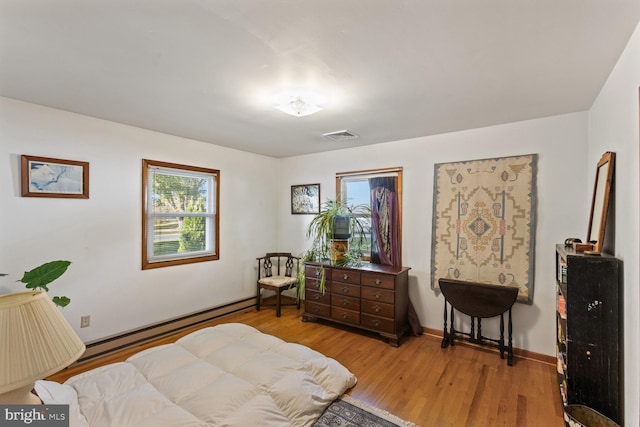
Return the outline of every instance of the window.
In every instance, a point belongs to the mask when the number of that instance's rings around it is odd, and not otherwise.
[[[381,169],[336,173],[336,191],[342,203],[346,203],[353,206],[365,205],[369,207],[370,214],[361,214],[359,219],[368,231],[368,236],[365,243],[362,247],[363,258],[375,263],[400,265],[401,257],[402,205],[402,168],[391,168],[387,169]],[[372,204],[372,193],[375,188],[380,189],[380,187],[390,187],[392,192],[386,191],[385,196],[380,196],[383,192],[377,191],[378,202]],[[380,197],[387,197],[392,194],[393,204],[383,206],[380,202]],[[389,206],[394,206],[390,211]]]
[[[219,259],[219,197],[219,184],[220,174],[218,170],[195,167],[143,159],[142,248],[142,268],[146,269]]]

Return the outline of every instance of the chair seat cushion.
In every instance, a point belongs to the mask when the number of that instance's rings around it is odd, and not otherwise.
[[[262,285],[274,287],[279,288],[293,285],[297,282],[296,278],[284,276],[273,276],[261,278],[258,282]]]

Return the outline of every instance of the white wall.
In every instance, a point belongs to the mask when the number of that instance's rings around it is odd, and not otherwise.
[[[202,309],[220,305],[255,295],[255,257],[273,249],[277,241],[276,221],[279,160],[127,126],[26,103],[0,98],[0,189],[0,271],[11,275],[0,279],[0,293],[24,291],[22,283],[15,283],[25,271],[52,259],[67,259],[73,262],[66,274],[50,285],[51,295],[67,294],[73,301],[62,312],[83,340],[88,341]],[[220,260],[209,262],[141,271],[141,162],[143,158],[219,169],[221,175]],[[20,158],[21,154],[86,161],[90,162],[90,199],[32,198],[20,197]],[[91,314],[91,327],[79,329],[80,315]]]
[[[523,154],[538,153],[536,257],[533,305],[516,304],[514,310],[514,346],[547,355],[555,355],[555,245],[568,237],[586,238],[591,194],[585,184],[586,172],[587,113],[583,112],[435,136],[284,159],[281,168],[281,187],[297,184],[321,183],[321,199],[335,197],[335,173],[339,172],[399,166],[403,166],[403,265],[410,267],[410,296],[423,326],[436,329],[442,328],[443,296],[431,289],[430,274],[433,188],[434,163],[479,159]],[[280,247],[300,253],[308,249],[309,244],[304,237],[304,229],[312,216],[290,215],[289,198],[280,202]]]
[[[604,151],[616,152],[615,180],[616,190],[616,231],[615,235],[616,253],[624,262],[624,288],[623,293],[624,309],[624,367],[625,389],[625,425],[640,425],[640,346],[639,342],[640,320],[638,307],[640,302],[639,279],[640,240],[639,189],[639,99],[640,77],[640,25],[636,30],[589,113],[589,164],[594,166],[590,169],[589,182],[593,181],[595,173],[595,165]]]
[[[51,285],[53,294],[67,294],[73,303],[62,311],[85,342],[194,311],[254,295],[255,256],[276,248],[302,254],[308,247],[304,232],[311,216],[290,214],[290,185],[321,183],[322,198],[335,197],[335,172],[398,166],[404,167],[403,265],[410,266],[410,296],[424,327],[442,328],[442,297],[431,289],[430,277],[433,170],[434,163],[538,153],[538,173],[535,287],[532,305],[516,304],[514,311],[514,346],[549,355],[555,354],[555,314],[554,245],[569,237],[585,238],[595,164],[604,151],[617,151],[616,180],[616,255],[625,260],[625,424],[638,426],[640,398],[639,317],[638,262],[640,258],[639,236],[638,91],[640,84],[640,34],[637,30],[591,111],[447,134],[278,160],[7,99],[0,97],[0,183],[0,266],[0,271],[12,276],[0,279],[0,293],[22,291],[22,285],[15,282],[25,270],[55,258],[74,261],[67,273]],[[221,169],[221,257],[219,261],[144,271],[140,270],[140,177],[142,157]],[[89,161],[91,166],[91,199],[79,200],[20,197],[20,154]],[[80,315],[91,314],[92,327],[79,329]]]

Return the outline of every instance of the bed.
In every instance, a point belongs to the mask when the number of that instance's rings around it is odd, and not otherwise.
[[[76,375],[62,384],[49,381],[37,381],[35,389],[44,404],[69,404],[70,426],[166,427],[185,426],[310,426],[331,403],[356,383],[356,377],[338,362],[302,345],[286,342],[276,337],[262,333],[250,326],[238,323],[228,323],[198,330],[172,343],[151,348],[136,354],[125,361],[104,366]]]

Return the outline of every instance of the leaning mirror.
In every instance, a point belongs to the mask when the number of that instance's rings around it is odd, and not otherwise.
[[[587,241],[594,245],[593,252],[601,252],[603,248],[605,229],[613,178],[614,168],[615,153],[611,152],[605,152],[598,163],[597,167],[588,228]]]

